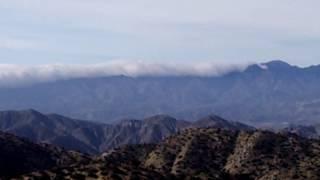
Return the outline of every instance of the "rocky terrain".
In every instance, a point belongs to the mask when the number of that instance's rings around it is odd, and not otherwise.
[[[308,139],[289,133],[285,134],[278,134],[266,131],[254,130],[256,131],[246,131],[226,130],[214,128],[193,128],[184,130],[173,136],[169,137],[157,144],[151,145],[146,144],[126,146],[109,151],[86,162],[80,162],[71,166],[65,167],[58,167],[43,171],[38,171],[18,176],[27,179],[38,179],[40,178],[51,179],[57,178],[64,179],[151,179],[242,179],[252,179],[256,180],[277,179],[305,179],[316,180],[320,178],[320,141]]]

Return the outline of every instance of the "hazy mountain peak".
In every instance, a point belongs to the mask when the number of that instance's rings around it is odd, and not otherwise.
[[[20,112],[24,113],[35,114],[40,115],[44,115],[38,111],[34,109],[27,109]]]
[[[192,125],[195,127],[211,127],[227,129],[232,130],[253,130],[256,128],[237,122],[229,121],[222,118],[216,115],[210,115],[208,116],[203,118],[197,121]]]
[[[271,61],[266,63],[262,63],[262,65],[267,67],[269,69],[285,69],[293,67],[288,63],[284,61],[280,60],[273,60]]]
[[[303,137],[310,138],[315,138],[315,139],[319,138],[319,133],[318,135],[317,130],[315,126],[307,125],[298,125],[292,124],[287,127],[281,130],[280,132],[283,133],[292,133]]]
[[[215,125],[219,124],[223,124],[228,123],[228,121],[223,119],[220,117],[216,115],[209,115],[209,116],[201,118],[201,119],[195,122],[196,124],[201,125],[210,126],[214,124]]]
[[[118,125],[125,126],[136,127],[141,126],[142,122],[141,120],[131,119],[125,119],[121,120],[118,124]]]
[[[176,121],[176,119],[170,116],[166,115],[154,115],[156,116],[152,116],[148,118],[144,119],[144,122],[151,123],[169,123],[167,122],[175,123]]]
[[[272,60],[270,61],[262,64],[264,64],[269,66],[272,65],[277,65],[280,66],[278,65],[283,66],[292,66],[290,64],[282,60]]]
[[[218,115],[210,114],[211,115],[207,116],[208,119],[216,121],[227,121],[225,120],[219,116]]]
[[[250,73],[258,74],[262,72],[269,71],[275,72],[284,71],[292,70],[292,69],[297,67],[295,66],[293,66],[286,62],[281,60],[274,60],[264,63],[253,64],[247,67],[245,71],[245,72]]]
[[[0,111],[2,113],[6,112],[8,113],[12,112],[10,113],[24,113],[37,114],[41,114],[41,113],[33,109],[26,109],[22,110],[12,110],[4,111]]]
[[[268,69],[268,66],[267,66],[263,64],[253,64],[249,66],[245,69],[245,71],[243,72],[248,73],[257,73],[262,72]]]
[[[4,116],[20,116],[28,119],[29,118],[33,118],[31,119],[37,118],[44,119],[45,115],[33,109],[25,109],[27,110],[15,111],[0,111],[0,115],[1,117]]]

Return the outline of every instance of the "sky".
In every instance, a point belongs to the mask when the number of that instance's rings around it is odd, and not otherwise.
[[[320,64],[320,33],[319,12],[320,0],[270,0],[266,1],[248,0],[237,1],[233,0],[164,0],[158,1],[140,0],[0,0],[0,64],[36,65],[51,64],[91,64],[108,63],[116,61],[158,63],[174,63],[178,64],[191,63],[239,64],[251,62],[263,62],[276,59],[281,59],[295,65],[306,66],[314,64]]]

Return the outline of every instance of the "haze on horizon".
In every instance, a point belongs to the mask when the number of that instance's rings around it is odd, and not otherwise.
[[[282,0],[258,1],[251,0],[235,1],[227,0],[223,1],[211,0],[191,1],[193,0],[155,1],[139,0],[135,1],[93,0],[89,1],[83,0],[2,0],[0,4],[0,64],[36,65],[43,64],[93,64],[106,63],[119,59],[129,61],[141,61],[145,63],[175,63],[180,64],[187,63],[238,64],[246,64],[250,62],[264,62],[275,59],[282,59],[293,65],[307,66],[319,63],[320,54],[318,50],[320,43],[320,26],[318,22],[320,2],[315,0],[303,1]]]

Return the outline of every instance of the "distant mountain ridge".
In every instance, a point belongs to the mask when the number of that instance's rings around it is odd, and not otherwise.
[[[93,120],[108,123],[123,119],[142,119],[157,114],[167,114],[179,119],[194,120],[213,113],[231,120],[235,120],[252,125],[261,126],[279,123],[312,124],[320,120],[320,86],[319,82],[320,72],[320,65],[303,68],[291,65],[282,61],[272,61],[267,63],[251,65],[242,72],[232,72],[218,77],[184,76],[154,76],[134,77],[118,76],[64,80],[47,83],[42,83],[18,88],[0,88],[0,109],[25,109],[32,108],[47,113],[56,113],[77,119]]]
[[[255,128],[240,123],[232,122],[223,119],[217,116],[209,116],[198,121],[193,122],[179,121],[169,116],[163,115],[152,116],[143,120],[122,120],[115,124],[107,124],[97,123],[72,119],[55,114],[46,115],[34,110],[26,110],[24,111],[0,111],[0,130],[8,132],[27,138],[36,142],[45,142],[61,146],[71,150],[76,150],[88,153],[98,153],[110,149],[129,144],[156,143],[171,135],[175,134],[183,129],[195,127],[213,127],[234,130],[251,130]]]
[[[302,137],[315,139],[319,139],[320,137],[320,124],[312,126],[294,125],[289,125],[289,126],[285,128],[280,130],[280,132],[285,133],[291,133],[296,134]]]

